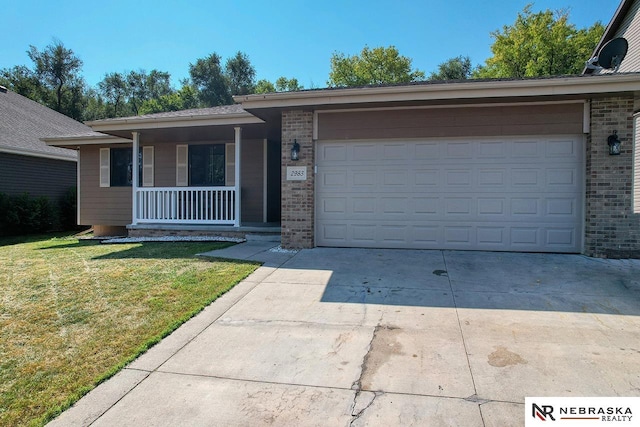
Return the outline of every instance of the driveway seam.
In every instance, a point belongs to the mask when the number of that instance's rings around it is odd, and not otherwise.
[[[447,277],[449,284],[453,303],[460,334],[462,341],[464,349],[470,376],[472,381],[474,392],[474,396],[477,397],[478,395],[476,384],[469,358],[469,353],[467,345],[461,323],[457,304],[453,288],[445,254],[445,251],[441,251],[444,267],[447,272]],[[486,426],[480,405],[478,403],[478,408],[483,426]]]
[[[189,373],[170,371],[156,371],[157,373],[162,374],[174,375],[188,377],[217,379],[252,383],[257,384],[264,384],[281,385],[299,387],[304,387],[334,390],[351,391],[355,392],[359,390],[349,387],[332,386],[296,383],[261,380],[256,380],[244,378],[231,377],[212,375]],[[446,399],[459,400],[474,403],[467,397],[445,395],[426,394],[369,389],[360,389],[361,392],[366,392],[375,393],[379,395],[397,395]],[[495,399],[484,399],[478,404],[495,403],[504,403],[524,405],[524,402]]]

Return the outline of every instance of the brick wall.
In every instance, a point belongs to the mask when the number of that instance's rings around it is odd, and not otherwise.
[[[315,155],[312,138],[313,134],[313,113],[309,111],[296,110],[282,112],[282,180],[281,207],[282,247],[293,249],[314,247],[314,216],[315,212],[314,197],[315,173],[314,175]],[[307,179],[303,181],[288,181],[286,177],[286,166],[307,166]],[[295,138],[300,145],[299,161],[291,161],[291,148]]]
[[[587,140],[586,167],[586,212],[585,235],[585,254],[589,256],[609,258],[640,258],[640,216],[632,212],[633,133],[634,96],[593,99],[591,103],[591,131]],[[620,155],[611,157],[608,153],[607,138],[615,129],[622,143]]]

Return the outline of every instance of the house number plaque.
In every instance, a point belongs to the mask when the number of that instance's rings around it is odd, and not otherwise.
[[[286,180],[298,180],[303,181],[307,179],[307,166],[287,166],[286,171]]]

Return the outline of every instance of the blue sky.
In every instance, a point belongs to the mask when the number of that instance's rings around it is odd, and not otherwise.
[[[448,58],[467,54],[476,65],[490,56],[491,32],[514,22],[517,14],[530,0],[428,0],[417,1],[395,0],[342,1],[324,0],[219,1],[117,0],[68,0],[64,1],[0,0],[0,68],[32,64],[26,53],[30,44],[42,49],[56,37],[84,61],[82,73],[89,85],[95,86],[107,72],[156,69],[170,72],[175,87],[181,79],[188,76],[188,64],[215,52],[225,59],[240,51],[245,52],[256,69],[258,78],[273,81],[280,76],[295,77],[306,88],[326,86],[332,52],[356,54],[366,45],[371,47],[395,45],[403,55],[412,58],[414,67],[429,73]],[[570,21],[580,28],[589,26],[599,19],[606,26],[619,4],[619,0],[536,0],[533,11],[570,9]]]

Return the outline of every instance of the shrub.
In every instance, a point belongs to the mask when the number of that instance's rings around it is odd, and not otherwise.
[[[60,225],[63,230],[75,230],[79,228],[77,224],[77,191],[76,187],[70,187],[60,199]]]
[[[15,196],[11,196],[0,193],[0,234],[5,235],[19,235],[51,231],[59,228],[59,216],[58,209],[45,197],[32,198],[27,193]]]

